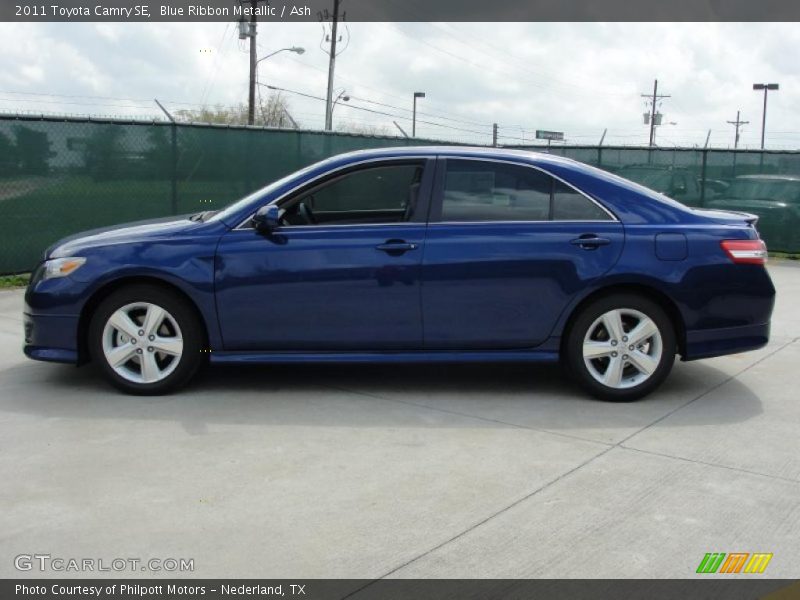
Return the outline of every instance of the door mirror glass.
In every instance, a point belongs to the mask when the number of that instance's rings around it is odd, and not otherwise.
[[[253,218],[254,223],[257,230],[263,233],[271,233],[278,229],[280,222],[280,210],[278,206],[274,205],[268,205],[259,209],[255,214]]]

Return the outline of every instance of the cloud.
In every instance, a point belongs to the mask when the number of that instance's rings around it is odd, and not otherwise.
[[[760,138],[761,96],[752,90],[753,81],[779,81],[782,89],[769,97],[768,140],[773,147],[796,147],[800,139],[800,124],[793,107],[799,99],[795,53],[800,37],[795,24],[675,23],[350,23],[341,29],[343,51],[336,62],[336,89],[346,88],[352,100],[336,106],[335,121],[379,125],[394,131],[393,119],[407,128],[414,90],[427,92],[419,104],[419,136],[482,143],[491,141],[491,125],[496,122],[506,143],[530,139],[535,129],[560,129],[574,143],[595,143],[607,127],[607,143],[645,143],[648,132],[641,119],[654,78],[659,78],[659,91],[671,95],[659,104],[667,122],[658,133],[664,144],[702,144],[710,128],[714,145],[732,144],[733,130],[729,124],[738,109],[751,124],[744,129],[743,143],[756,146]],[[173,109],[247,101],[248,55],[234,23],[136,24],[100,23],[0,24],[0,47],[6,67],[0,71],[0,110],[159,117],[154,97]],[[285,24],[259,23],[259,57],[286,46],[305,46],[304,56],[283,52],[259,64],[261,82],[317,96],[325,96],[328,63],[322,26],[315,23]],[[288,93],[291,110],[303,127],[320,128],[324,120],[324,102]]]

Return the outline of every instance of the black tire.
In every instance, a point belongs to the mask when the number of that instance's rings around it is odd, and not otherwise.
[[[659,304],[645,297],[629,293],[617,293],[599,298],[584,308],[574,316],[570,324],[565,341],[565,362],[569,372],[585,390],[595,397],[605,401],[626,402],[637,400],[652,392],[665,380],[672,368],[676,352],[676,342],[675,327],[668,315]],[[583,344],[590,327],[603,315],[615,309],[637,311],[649,317],[656,325],[660,334],[662,347],[660,359],[649,377],[640,383],[629,387],[622,388],[606,386],[594,377],[584,361]],[[630,366],[625,369],[635,368]]]
[[[137,395],[158,395],[167,394],[187,384],[204,361],[205,334],[203,326],[194,308],[183,298],[177,294],[156,285],[146,284],[133,284],[116,290],[101,302],[91,320],[88,331],[88,347],[93,361],[99,365],[107,379],[117,388],[127,393]],[[145,383],[132,381],[118,374],[109,363],[103,349],[103,338],[105,325],[114,313],[123,307],[133,303],[146,303],[153,304],[167,311],[177,324],[180,329],[183,346],[181,356],[176,358],[177,364],[165,378],[152,383]]]

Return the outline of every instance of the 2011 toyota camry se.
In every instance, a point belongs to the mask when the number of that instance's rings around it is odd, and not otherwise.
[[[775,291],[765,267],[766,249],[755,228],[756,217],[748,214],[690,208],[622,178],[571,160],[518,150],[418,147],[359,151],[324,160],[277,181],[222,210],[89,232],[61,241],[47,251],[25,294],[25,353],[33,359],[80,364],[95,360],[116,387],[135,394],[162,394],[186,384],[203,363],[561,361],[589,393],[606,400],[634,400],[652,391],[668,376],[676,355],[692,360],[755,349],[767,344]]]

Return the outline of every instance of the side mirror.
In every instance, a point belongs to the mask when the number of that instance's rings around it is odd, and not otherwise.
[[[253,220],[257,230],[263,233],[270,234],[277,230],[280,224],[280,210],[278,206],[270,204],[261,208],[255,213]]]

